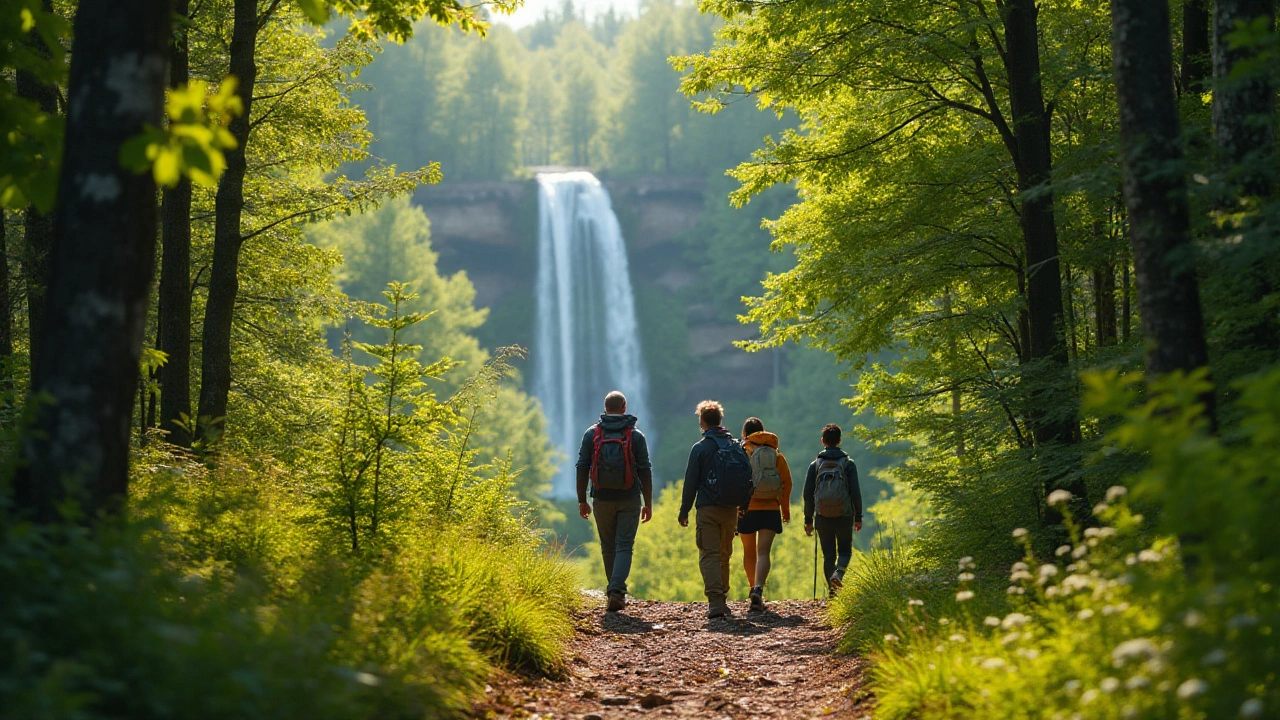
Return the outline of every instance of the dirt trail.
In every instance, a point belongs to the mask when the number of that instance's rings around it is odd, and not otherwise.
[[[486,689],[485,700],[474,707],[475,718],[542,718],[600,720],[662,716],[709,718],[868,718],[872,701],[861,689],[864,660],[832,653],[838,633],[822,623],[820,603],[808,601],[770,601],[767,613],[747,615],[745,602],[730,603],[736,618],[706,620],[705,604],[631,601],[622,613],[606,614],[599,603],[578,613],[567,676],[557,680],[509,676],[495,677]]]

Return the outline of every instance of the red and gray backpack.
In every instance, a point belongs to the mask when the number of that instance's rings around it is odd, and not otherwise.
[[[594,445],[590,475],[595,490],[627,490],[634,486],[635,475],[635,462],[632,446],[632,428],[628,427],[619,431],[607,430],[597,423],[594,432]]]

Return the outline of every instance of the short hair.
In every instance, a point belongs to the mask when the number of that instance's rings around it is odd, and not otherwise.
[[[757,432],[761,432],[765,429],[762,420],[754,416],[748,418],[744,423],[742,429],[742,437],[745,438]]]
[[[604,408],[607,413],[617,413],[625,410],[627,401],[623,393],[615,390],[607,394],[604,400]]]
[[[700,419],[704,423],[709,427],[715,427],[720,426],[723,420],[724,412],[723,406],[719,402],[712,400],[705,400],[697,404],[696,412]]]
[[[842,431],[838,425],[833,423],[825,425],[822,431],[822,441],[825,445],[834,447],[840,445]]]

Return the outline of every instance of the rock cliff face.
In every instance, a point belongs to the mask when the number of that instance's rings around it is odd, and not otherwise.
[[[705,184],[700,178],[653,178],[604,180],[624,233],[652,390],[651,403],[660,417],[653,420],[660,427],[691,414],[694,402],[706,398],[759,400],[774,381],[773,356],[769,353],[747,354],[732,345],[754,332],[710,304],[697,302],[700,258],[688,256],[685,240],[706,206]],[[491,347],[518,343],[529,348],[532,338],[537,230],[537,186],[533,180],[500,182],[458,183],[419,188],[414,199],[431,221],[432,246],[439,255],[439,267],[445,274],[464,270],[477,289],[477,304],[491,309],[490,318],[481,332],[483,342]]]

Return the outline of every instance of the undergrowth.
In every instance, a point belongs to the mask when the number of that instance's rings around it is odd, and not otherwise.
[[[1009,543],[1024,556],[1009,567],[980,567],[968,556],[945,574],[910,546],[874,552],[852,570],[832,607],[832,620],[845,626],[844,647],[871,652],[878,718],[979,718],[1262,718],[1280,714],[1280,646],[1274,634],[1280,619],[1280,565],[1274,553],[1280,530],[1275,518],[1280,506],[1280,369],[1238,384],[1243,421],[1225,437],[1210,435],[1195,397],[1205,386],[1202,376],[1170,378],[1157,384],[1147,401],[1138,402],[1134,379],[1106,373],[1088,376],[1088,408],[1098,416],[1123,418],[1105,437],[1107,451],[1135,454],[1146,467],[1106,491],[1088,526],[1071,520],[1072,496],[1063,489],[1049,495],[1050,504],[1065,512],[1067,540],[1045,553],[1026,529],[1015,529]]]

